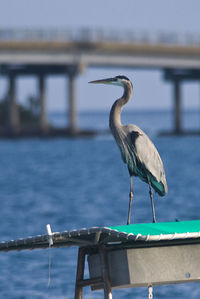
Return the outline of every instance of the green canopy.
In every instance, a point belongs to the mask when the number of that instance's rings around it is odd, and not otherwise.
[[[167,222],[147,223],[135,224],[123,226],[112,226],[108,228],[119,232],[123,232],[127,234],[132,234],[137,235],[139,234],[143,236],[147,236],[148,235],[153,236],[163,234],[161,235],[175,234],[196,233],[200,232],[200,220],[194,220],[196,221]]]
[[[101,227],[94,227],[87,229],[86,228],[78,230],[66,231],[53,233],[49,236],[48,234],[22,239],[13,240],[5,242],[0,242],[0,251],[21,250],[27,249],[46,248],[50,246],[54,247],[87,246],[97,246],[100,244],[111,245],[120,244],[124,246],[130,245],[132,246],[137,244],[141,245],[141,241],[147,243],[165,241],[170,243],[176,240],[183,240],[182,243],[187,239],[188,241],[192,239],[196,242],[199,242],[200,238],[200,219],[195,221],[172,222],[150,223],[144,223],[121,226]]]

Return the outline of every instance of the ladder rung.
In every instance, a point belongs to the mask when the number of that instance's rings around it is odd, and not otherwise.
[[[82,287],[87,286],[93,286],[98,285],[103,283],[103,281],[102,277],[98,277],[94,278],[81,280],[78,281],[78,285]]]

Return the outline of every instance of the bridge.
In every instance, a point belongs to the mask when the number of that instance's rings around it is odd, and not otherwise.
[[[61,133],[73,135],[81,133],[77,125],[76,106],[75,89],[76,91],[75,80],[77,75],[82,73],[87,67],[121,68],[130,68],[157,69],[162,70],[164,74],[163,78],[171,82],[174,87],[174,126],[173,133],[178,134],[183,134],[182,122],[181,91],[181,84],[186,80],[200,80],[200,39],[195,36],[189,35],[181,37],[173,33],[167,34],[159,34],[156,36],[145,33],[138,35],[133,32],[117,32],[113,31],[109,32],[105,32],[102,30],[91,30],[86,28],[81,30],[37,30],[25,29],[18,30],[8,29],[0,30],[0,75],[8,77],[9,82],[8,97],[8,125],[3,134],[16,135],[23,133],[20,121],[19,113],[16,101],[16,77],[21,76],[35,75],[38,79],[38,87],[40,102],[40,121],[38,133],[45,135]],[[47,120],[46,109],[46,104],[45,79],[47,75],[56,75],[60,74],[66,77],[69,83],[69,96],[68,94],[69,108],[68,114],[69,122],[69,127],[63,131],[55,132],[50,127]]]

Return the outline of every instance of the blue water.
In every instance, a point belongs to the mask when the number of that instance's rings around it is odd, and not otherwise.
[[[46,224],[50,223],[53,231],[79,229],[84,227],[118,225],[126,223],[128,204],[129,180],[126,166],[122,163],[118,149],[115,144],[112,137],[108,135],[90,139],[43,139],[0,140],[0,195],[1,199],[0,214],[1,223],[0,228],[0,241],[38,235],[46,233],[45,228]],[[156,137],[159,130],[171,128],[171,117],[169,112],[139,112],[133,114],[125,113],[124,121],[136,123],[146,130],[156,145],[164,162],[168,184],[169,191],[168,195],[162,198],[155,195],[156,212],[158,221],[188,220],[200,219],[200,137]],[[76,267],[77,248],[52,249],[51,286],[47,288],[48,278],[48,250],[41,250],[0,253],[0,298],[73,298]],[[152,222],[150,202],[147,185],[135,177],[134,184],[135,194],[134,209],[132,221],[137,222]],[[154,298],[199,298],[200,287],[199,283],[154,287]],[[107,129],[108,114],[91,114],[85,113],[80,116],[80,123],[82,127],[91,127],[101,129]],[[144,288],[113,290],[113,298],[147,298],[147,289]],[[185,113],[185,121],[190,127],[198,126],[198,113]],[[103,292],[91,292],[89,288],[84,288],[84,298],[103,298]],[[51,116],[58,125],[62,124],[63,116]]]

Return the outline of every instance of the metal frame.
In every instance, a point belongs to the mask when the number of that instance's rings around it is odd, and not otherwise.
[[[52,248],[76,246],[79,248],[77,265],[75,289],[75,299],[82,299],[83,295],[83,287],[90,286],[92,290],[99,289],[104,289],[104,298],[108,299],[112,299],[112,288],[116,287],[113,282],[112,272],[113,270],[112,264],[110,264],[110,252],[113,251],[154,247],[175,246],[182,245],[186,246],[195,245],[200,243],[200,221],[193,221],[192,226],[187,233],[188,224],[184,223],[185,229],[180,229],[181,223],[176,223],[176,229],[168,223],[163,223],[160,229],[156,230],[158,224],[154,223],[150,225],[150,233],[152,230],[152,225],[155,227],[155,233],[161,233],[159,234],[144,234],[145,230],[142,235],[141,233],[146,225],[140,224],[135,225],[133,230],[126,230],[126,226],[116,227],[93,227],[89,229],[84,228],[79,230],[56,232],[52,233],[50,225],[47,225],[47,234],[23,239],[12,240],[5,242],[0,242],[0,251],[30,250],[34,249],[54,247]],[[99,271],[96,276],[92,276],[92,272],[89,263],[90,278],[86,279],[84,278],[85,266],[85,259],[88,255],[88,262],[92,254],[99,254]],[[189,276],[190,272],[185,271],[184,282],[196,281],[198,279]],[[149,290],[149,298],[152,298],[152,280],[150,285],[148,282],[145,286],[147,286]],[[199,261],[199,251],[195,250],[197,258]],[[199,272],[199,267],[197,264],[196,266]],[[134,229],[136,225],[138,229]],[[95,264],[95,269],[97,268]],[[165,226],[167,225],[168,229]]]
[[[102,284],[103,284],[104,288],[104,298],[107,299],[112,299],[112,292],[109,274],[109,270],[107,256],[107,251],[105,246],[104,245],[100,245],[99,247],[98,245],[98,251],[100,255],[101,262],[102,276],[94,279],[84,279],[85,262],[85,258],[86,256],[89,252],[89,248],[81,247],[79,247],[78,255],[77,268],[76,276],[75,293],[74,299],[82,299],[83,297],[83,287],[90,286],[96,286]]]

